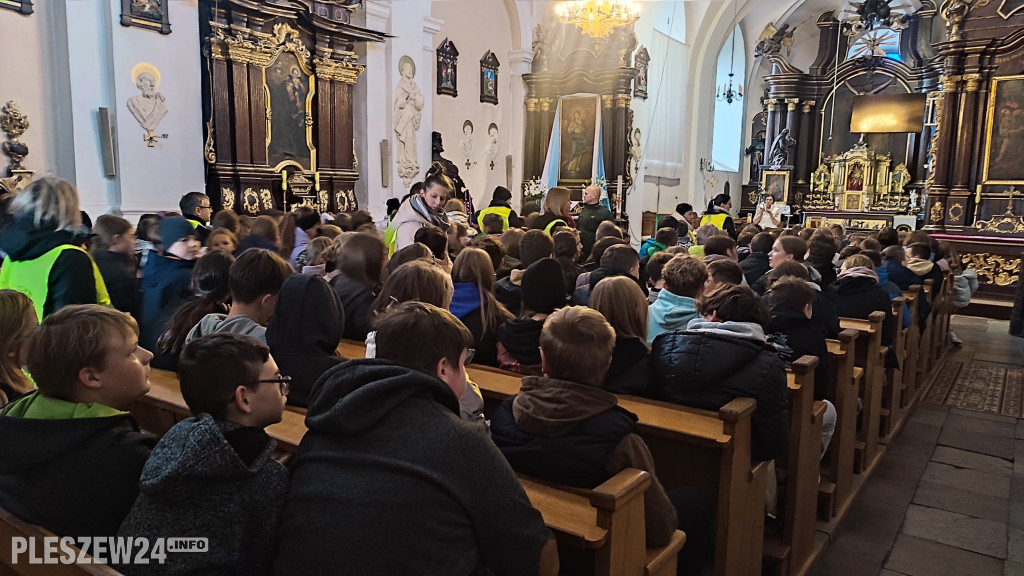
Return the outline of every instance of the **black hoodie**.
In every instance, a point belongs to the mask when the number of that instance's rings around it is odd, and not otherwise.
[[[308,403],[309,393],[315,383],[324,372],[346,360],[335,353],[345,327],[345,312],[331,287],[320,276],[295,274],[289,277],[283,284],[266,333],[267,342],[281,373],[292,378],[291,389],[287,399],[288,404],[305,407]]]
[[[67,305],[78,304],[97,304],[97,298],[92,261],[86,253],[78,250],[65,250],[56,260],[50,271],[47,283],[48,290],[43,309],[44,317]],[[74,234],[66,230],[43,230],[36,227],[30,218],[17,218],[4,227],[0,234],[0,248],[15,262],[29,261],[37,259],[53,249],[63,245],[79,245]]]
[[[151,434],[140,432],[133,418],[127,413],[103,417],[64,419],[24,418],[17,414],[40,393],[36,392],[8,405],[0,417],[0,495],[0,507],[31,523],[39,524],[61,536],[114,536],[137,496],[139,479],[144,465],[157,439]]]
[[[787,354],[780,350],[780,355],[787,365],[805,355],[818,356],[819,364],[815,371],[815,385],[814,398],[819,400],[824,399],[835,402],[835,381],[829,379],[829,359],[826,341],[828,328],[813,317],[808,319],[802,311],[776,307],[771,310],[772,318],[765,332],[774,336],[784,336],[785,344],[791,352]]]
[[[541,362],[539,349],[540,337],[544,322],[543,320],[535,320],[528,318],[515,318],[504,323],[498,328],[497,337],[498,343],[502,345],[506,351],[522,365],[539,366]]]
[[[138,271],[133,254],[118,253],[107,250],[102,250],[93,254],[93,258],[102,275],[111,300],[111,305],[120,311],[130,313],[135,317],[139,315],[141,303],[141,294],[139,288]]]
[[[292,575],[321,574],[333,567],[349,574],[537,574],[541,549],[551,536],[505,459],[480,427],[460,420],[458,399],[446,384],[434,376],[374,358],[348,361],[326,372],[312,389],[306,421],[308,429],[291,468],[291,483],[282,520],[275,573]]]

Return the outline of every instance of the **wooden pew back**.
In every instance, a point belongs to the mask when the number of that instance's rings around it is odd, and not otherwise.
[[[0,574],[15,574],[21,576],[117,576],[121,573],[105,564],[62,564],[30,564],[28,552],[19,555],[17,563],[14,563],[12,537],[34,538],[36,554],[41,557],[44,553],[44,538],[55,538],[54,534],[43,527],[26,522],[0,507],[0,542],[4,543],[0,547]],[[77,558],[79,551],[78,547],[72,547]],[[85,555],[91,560],[91,556]]]

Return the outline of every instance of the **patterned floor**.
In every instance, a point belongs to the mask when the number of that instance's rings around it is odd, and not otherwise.
[[[1022,409],[1022,385],[1024,385],[1024,370],[1019,366],[988,361],[972,360],[966,362],[952,361],[948,362],[938,376],[924,401],[928,403],[953,407],[974,411],[1016,417],[1024,416]]]

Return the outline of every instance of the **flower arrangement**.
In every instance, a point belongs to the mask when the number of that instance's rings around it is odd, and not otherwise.
[[[547,190],[547,188],[541,183],[541,179],[539,177],[532,180],[526,181],[523,184],[523,198],[524,202],[541,202],[541,201]]]

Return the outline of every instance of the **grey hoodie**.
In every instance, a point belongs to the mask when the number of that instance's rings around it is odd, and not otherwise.
[[[215,420],[207,413],[188,419],[177,424],[157,443],[144,469],[139,484],[140,494],[119,531],[120,536],[148,537],[151,543],[158,537],[205,537],[209,539],[209,551],[201,554],[168,553],[166,563],[121,567],[129,575],[234,574],[271,574],[276,550],[276,533],[288,486],[288,471],[271,457],[275,443],[261,430]],[[241,446],[251,463],[247,465],[233,444]]]
[[[188,334],[186,338],[186,344],[199,337],[219,333],[235,333],[253,337],[266,344],[266,328],[258,323],[254,318],[244,315],[237,316],[229,319],[225,314],[212,313],[205,316]]]

